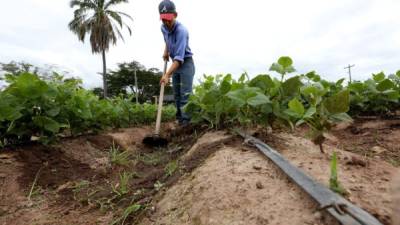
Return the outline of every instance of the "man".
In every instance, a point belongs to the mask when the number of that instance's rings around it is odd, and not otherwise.
[[[164,60],[168,62],[170,57],[172,60],[172,64],[167,71],[165,75],[161,78],[160,83],[169,84],[169,78],[172,77],[173,87],[176,106],[177,110],[176,117],[180,125],[185,126],[190,122],[190,116],[183,112],[182,108],[188,101],[189,96],[192,92],[192,85],[195,72],[195,68],[191,50],[189,46],[189,37],[187,29],[180,23],[176,20],[177,16],[176,8],[173,2],[169,0],[163,0],[159,5],[160,18],[162,22],[161,30],[166,44],[163,56]]]

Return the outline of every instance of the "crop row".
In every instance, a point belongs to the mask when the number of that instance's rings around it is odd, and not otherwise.
[[[14,144],[26,142],[36,138],[43,143],[47,143],[53,140],[60,135],[76,135],[88,132],[95,132],[102,129],[124,127],[141,124],[147,124],[153,122],[156,114],[156,106],[149,104],[134,104],[131,99],[126,99],[118,97],[111,99],[100,99],[90,91],[81,88],[81,81],[76,79],[65,79],[61,76],[55,75],[49,80],[44,80],[36,75],[28,73],[24,73],[16,76],[12,75],[5,76],[8,84],[7,88],[0,92],[0,145]],[[164,111],[163,120],[170,120],[174,118],[175,112],[175,108],[171,106],[164,107]]]
[[[192,122],[197,123],[206,122],[212,127],[218,128],[223,127],[258,125],[268,126],[274,123],[279,123],[293,128],[302,124],[307,124],[310,128],[309,136],[315,144],[319,145],[323,152],[322,145],[326,134],[335,123],[353,120],[349,115],[370,114],[389,114],[395,112],[399,108],[400,76],[400,71],[393,75],[386,77],[384,73],[374,74],[372,79],[363,82],[359,81],[344,85],[344,78],[332,83],[323,79],[314,71],[304,74],[292,75],[295,71],[291,57],[282,57],[276,62],[271,65],[270,70],[280,74],[279,79],[266,74],[262,74],[250,79],[246,73],[237,80],[233,79],[231,75],[205,76],[203,81],[198,85],[185,108],[193,117]],[[291,77],[286,79],[287,75]]]

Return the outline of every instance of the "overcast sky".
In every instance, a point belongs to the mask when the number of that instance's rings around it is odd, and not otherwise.
[[[315,70],[326,79],[334,80],[347,76],[344,66],[354,63],[353,73],[354,79],[366,79],[373,73],[382,71],[393,73],[400,68],[400,0],[282,0],[278,1],[266,0],[174,0],[179,14],[178,20],[188,28],[190,36],[190,45],[193,51],[196,68],[196,80],[207,74],[231,73],[237,76],[245,70],[252,76],[262,73],[267,73],[270,65],[282,55],[291,56],[298,71],[302,73]],[[20,0],[16,1],[4,1],[0,9],[0,62],[8,62],[12,60],[29,62],[36,65],[54,64],[82,78],[86,87],[101,86],[101,78],[98,74],[102,69],[101,55],[92,55],[89,42],[79,42],[76,36],[68,30],[67,24],[73,18],[73,11],[69,6],[69,0]],[[157,9],[159,0],[131,0],[129,4],[122,5],[119,9],[131,15],[135,19],[130,24],[133,30],[132,37],[125,32],[125,42],[120,41],[116,46],[112,47],[107,55],[108,69],[115,69],[118,63],[136,60],[148,68],[162,66],[163,39],[160,30],[160,23]]]

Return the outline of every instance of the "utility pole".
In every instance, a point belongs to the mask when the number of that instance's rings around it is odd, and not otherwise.
[[[136,100],[136,104],[138,104],[138,87],[137,80],[137,76],[136,71],[137,71],[135,68],[134,73],[135,85],[136,89],[135,94]]]
[[[349,64],[348,66],[343,69],[348,69],[349,79],[349,83],[353,82],[352,81],[351,74],[351,68],[356,66],[354,64],[352,65]]]

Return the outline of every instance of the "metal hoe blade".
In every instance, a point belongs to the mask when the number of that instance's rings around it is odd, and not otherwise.
[[[155,147],[164,147],[168,145],[168,141],[164,138],[163,138],[158,135],[151,135],[153,136],[148,136],[143,139],[142,143],[148,146]]]

